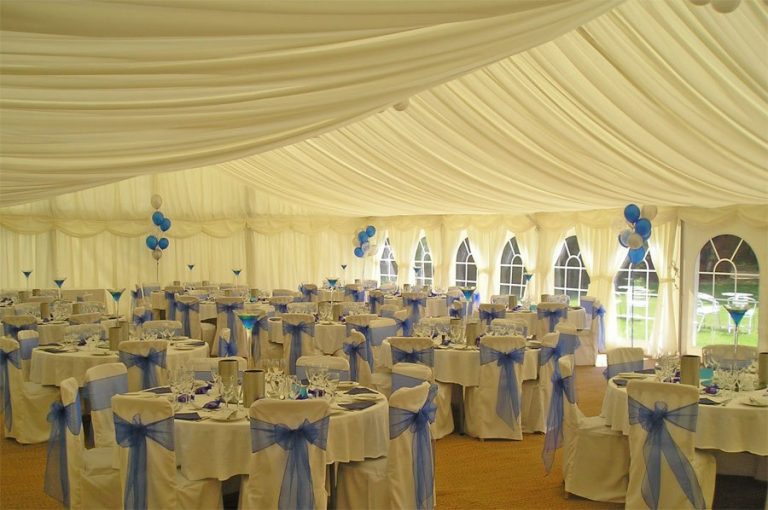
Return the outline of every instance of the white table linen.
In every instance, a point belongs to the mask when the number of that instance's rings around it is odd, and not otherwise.
[[[194,480],[209,478],[224,480],[236,475],[247,474],[251,452],[251,437],[249,420],[244,419],[232,422],[219,422],[211,420],[193,421],[175,420],[176,457],[182,472],[188,478]],[[357,411],[332,412],[329,424],[327,446],[327,463],[361,461],[367,458],[377,458],[387,455],[389,443],[388,414],[388,401],[380,396],[373,406]],[[201,402],[209,400],[204,397]]]
[[[57,385],[66,378],[73,377],[77,379],[79,386],[83,387],[85,379],[85,372],[90,368],[101,364],[118,362],[119,358],[117,353],[103,349],[92,351],[85,349],[79,349],[75,352],[59,353],[49,353],[37,348],[32,351],[32,357],[30,367],[30,381],[44,385]],[[194,358],[208,357],[208,344],[188,349],[169,346],[166,359],[167,367],[170,371]]]
[[[695,442],[696,448],[720,450],[726,452],[747,452],[768,457],[768,407],[755,407],[741,403],[751,396],[763,395],[765,390],[736,393],[733,399],[724,406],[716,405],[699,405],[699,409]],[[602,407],[601,414],[613,430],[620,431],[625,435],[629,435],[628,399],[625,387],[617,387],[612,379],[608,384]],[[719,397],[709,397],[715,400]]]

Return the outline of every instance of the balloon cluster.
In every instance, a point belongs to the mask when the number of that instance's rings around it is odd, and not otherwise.
[[[652,226],[651,221],[657,215],[657,208],[654,206],[643,206],[641,211],[641,208],[634,204],[628,204],[624,210],[624,216],[630,228],[623,230],[618,236],[618,240],[621,246],[629,249],[628,255],[631,262],[637,264],[643,260],[648,249],[648,240],[651,235]]]
[[[372,240],[376,233],[376,228],[369,224],[367,227],[356,234],[355,241],[354,255],[359,258],[365,257],[373,247]]]
[[[151,205],[156,209],[151,218],[154,225],[162,232],[167,232],[171,227],[171,220],[165,217],[159,209],[162,205],[162,199],[160,195],[154,194],[151,198]],[[170,241],[165,237],[159,237],[155,235],[149,235],[146,239],[146,245],[152,252],[152,256],[157,262],[162,257],[163,251],[169,247]]]

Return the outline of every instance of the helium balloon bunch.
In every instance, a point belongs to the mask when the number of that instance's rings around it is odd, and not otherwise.
[[[376,228],[369,224],[367,227],[356,234],[354,244],[355,244],[354,255],[359,258],[363,258],[373,249],[375,249],[375,245],[372,238],[376,235]]]
[[[154,194],[151,198],[151,204],[155,210],[151,218],[154,225],[163,233],[168,231],[171,227],[171,220],[165,217],[159,209],[162,205],[162,199],[160,195]],[[152,257],[158,262],[163,255],[163,251],[169,247],[170,242],[166,237],[158,236],[152,234],[147,236],[146,241],[146,245],[152,252]]]
[[[648,249],[648,240],[651,235],[652,226],[651,221],[656,216],[657,212],[656,206],[643,206],[642,209],[634,204],[628,204],[624,210],[624,216],[630,228],[623,230],[618,236],[618,240],[621,246],[629,249],[628,255],[631,262],[637,264],[643,260]]]

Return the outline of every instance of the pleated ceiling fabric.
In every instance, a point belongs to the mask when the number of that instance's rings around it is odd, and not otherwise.
[[[126,0],[107,2],[92,0],[4,0],[0,6],[0,72],[3,76],[0,115],[2,120],[0,206],[25,202],[145,174],[188,169],[236,159],[280,147],[347,124],[402,101],[413,94],[493,62],[551,40],[620,4],[622,0],[465,0],[448,2],[384,0],[368,1],[288,1],[198,0],[191,2]]]

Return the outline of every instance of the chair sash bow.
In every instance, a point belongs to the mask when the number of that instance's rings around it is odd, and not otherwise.
[[[152,320],[152,314],[151,310],[146,310],[141,314],[133,314],[133,324],[136,326],[142,326],[146,322]]]
[[[354,329],[363,334],[366,340],[366,345],[371,345],[372,340],[371,339],[372,336],[370,326],[368,325],[359,325],[351,324],[347,323],[347,335],[348,337],[352,329]],[[367,347],[364,352],[366,360],[368,363],[372,374],[374,370],[374,363],[373,350]]]
[[[545,318],[549,320],[548,332],[553,332],[557,324],[561,318],[567,318],[567,308],[557,308],[553,309],[537,309],[537,319],[541,320]]]
[[[216,306],[217,310],[217,314],[226,313],[227,326],[230,330],[232,337],[237,338],[237,330],[235,327],[235,312],[244,308],[244,304],[241,302],[237,302],[228,304],[222,303],[217,303]]]
[[[546,425],[545,441],[542,453],[542,458],[546,473],[549,474],[553,465],[555,451],[561,446],[563,438],[563,432],[562,428],[564,413],[564,407],[563,395],[567,398],[570,403],[575,403],[576,401],[574,381],[572,376],[562,377],[557,364],[555,364],[556,369],[553,373],[552,378],[552,391]]]
[[[484,365],[495,361],[501,369],[498,385],[496,408],[497,415],[513,430],[517,428],[517,418],[520,414],[520,405],[515,368],[515,364],[523,364],[525,353],[524,347],[506,352],[500,351],[481,344],[480,349],[480,364]]]
[[[401,362],[418,363],[432,367],[434,366],[434,348],[428,348],[421,350],[406,351],[395,347],[391,347],[392,360],[393,364]]]
[[[629,419],[631,425],[639,424],[648,433],[643,448],[646,466],[641,490],[644,501],[651,509],[656,510],[659,504],[661,477],[661,459],[662,453],[677,481],[693,508],[702,510],[706,506],[702,491],[691,463],[676,443],[667,428],[667,422],[695,433],[698,411],[698,402],[669,411],[665,402],[656,401],[652,410],[638,401],[629,397]]]
[[[10,377],[8,364],[9,362],[18,369],[21,369],[21,354],[19,348],[10,352],[0,350],[0,394],[3,400],[4,420],[6,429],[10,430],[12,426],[12,410],[9,379]]]
[[[605,352],[605,322],[604,317],[605,313],[605,309],[601,304],[601,306],[594,308],[592,314],[592,319],[597,321],[597,340],[598,352]]]
[[[350,372],[351,379],[354,381],[359,381],[358,364],[358,357],[360,357],[364,360],[366,360],[367,356],[368,347],[366,342],[362,342],[358,344],[349,342],[348,343],[344,343],[342,348],[344,353],[348,356],[349,360]]]
[[[176,297],[175,299],[176,291],[165,291],[164,293],[166,300],[167,306],[166,304],[167,317],[165,317],[169,320],[176,320]]]
[[[252,418],[250,423],[252,447],[252,452],[258,452],[276,443],[287,452],[288,457],[282,480],[278,502],[278,509],[282,510],[297,509],[295,510],[315,509],[315,502],[308,448],[310,444],[325,451],[327,444],[329,417],[327,416],[312,423],[305,419],[301,425],[294,429],[282,424],[274,424]]]
[[[172,417],[146,424],[142,423],[140,416],[135,414],[130,422],[114,413],[115,430],[117,443],[120,447],[129,448],[128,471],[124,496],[124,508],[144,510],[148,508],[147,467],[147,439],[151,439],[169,451],[174,451],[174,421]]]
[[[365,289],[358,290],[354,288],[347,287],[345,290],[345,296],[352,296],[354,302],[365,302]]]
[[[317,286],[313,285],[300,285],[299,289],[303,296],[303,300],[306,302],[312,302],[312,295],[318,295],[318,291]]]
[[[490,309],[486,310],[481,308],[479,311],[479,319],[486,322],[489,326],[494,319],[504,318],[506,315],[506,311],[502,309]]]
[[[51,430],[48,442],[44,489],[45,493],[62,503],[67,509],[70,505],[70,487],[67,468],[68,463],[65,436],[65,429],[69,429],[73,435],[79,435],[82,427],[81,406],[79,396],[71,404],[64,406],[60,400],[52,403],[47,418],[51,425]]]
[[[182,321],[183,336],[191,337],[190,311],[195,311],[193,312],[199,313],[199,302],[185,303],[180,301],[176,303],[176,308],[181,314],[182,318],[181,323]]]
[[[644,364],[643,360],[634,360],[631,361],[609,364],[603,373],[606,379],[610,379],[619,374],[625,372],[634,372],[642,370]]]
[[[302,322],[295,324],[290,324],[283,321],[283,335],[290,334],[291,336],[289,359],[288,359],[290,374],[296,374],[296,362],[301,355],[302,349],[302,341],[301,336],[303,332],[311,336],[314,336],[314,323]]]
[[[223,336],[219,336],[218,351],[218,357],[226,357],[237,356],[238,351],[236,338],[231,335],[229,341]],[[258,337],[255,338],[254,342],[258,341]]]
[[[412,297],[404,298],[404,306],[411,309],[410,318],[413,324],[418,323],[420,319],[421,308],[426,306],[426,298]]]
[[[429,424],[435,422],[436,408],[434,401],[437,391],[437,385],[433,384],[430,388],[428,396],[424,406],[415,412],[395,407],[389,407],[389,424],[390,439],[396,438],[406,430],[410,429],[414,435],[412,446],[413,467],[416,508],[420,510],[425,510],[433,507],[434,474],[432,460],[432,448]]]
[[[379,307],[383,305],[384,301],[384,295],[376,293],[369,293],[368,300],[370,308],[370,313],[377,314]]]
[[[122,351],[119,354],[120,361],[125,364],[128,369],[135,366],[139,368],[142,374],[142,385],[144,389],[155,387],[158,385],[155,367],[166,368],[166,359],[167,351],[163,350],[159,351],[152,347],[147,355],[134,354]]]

